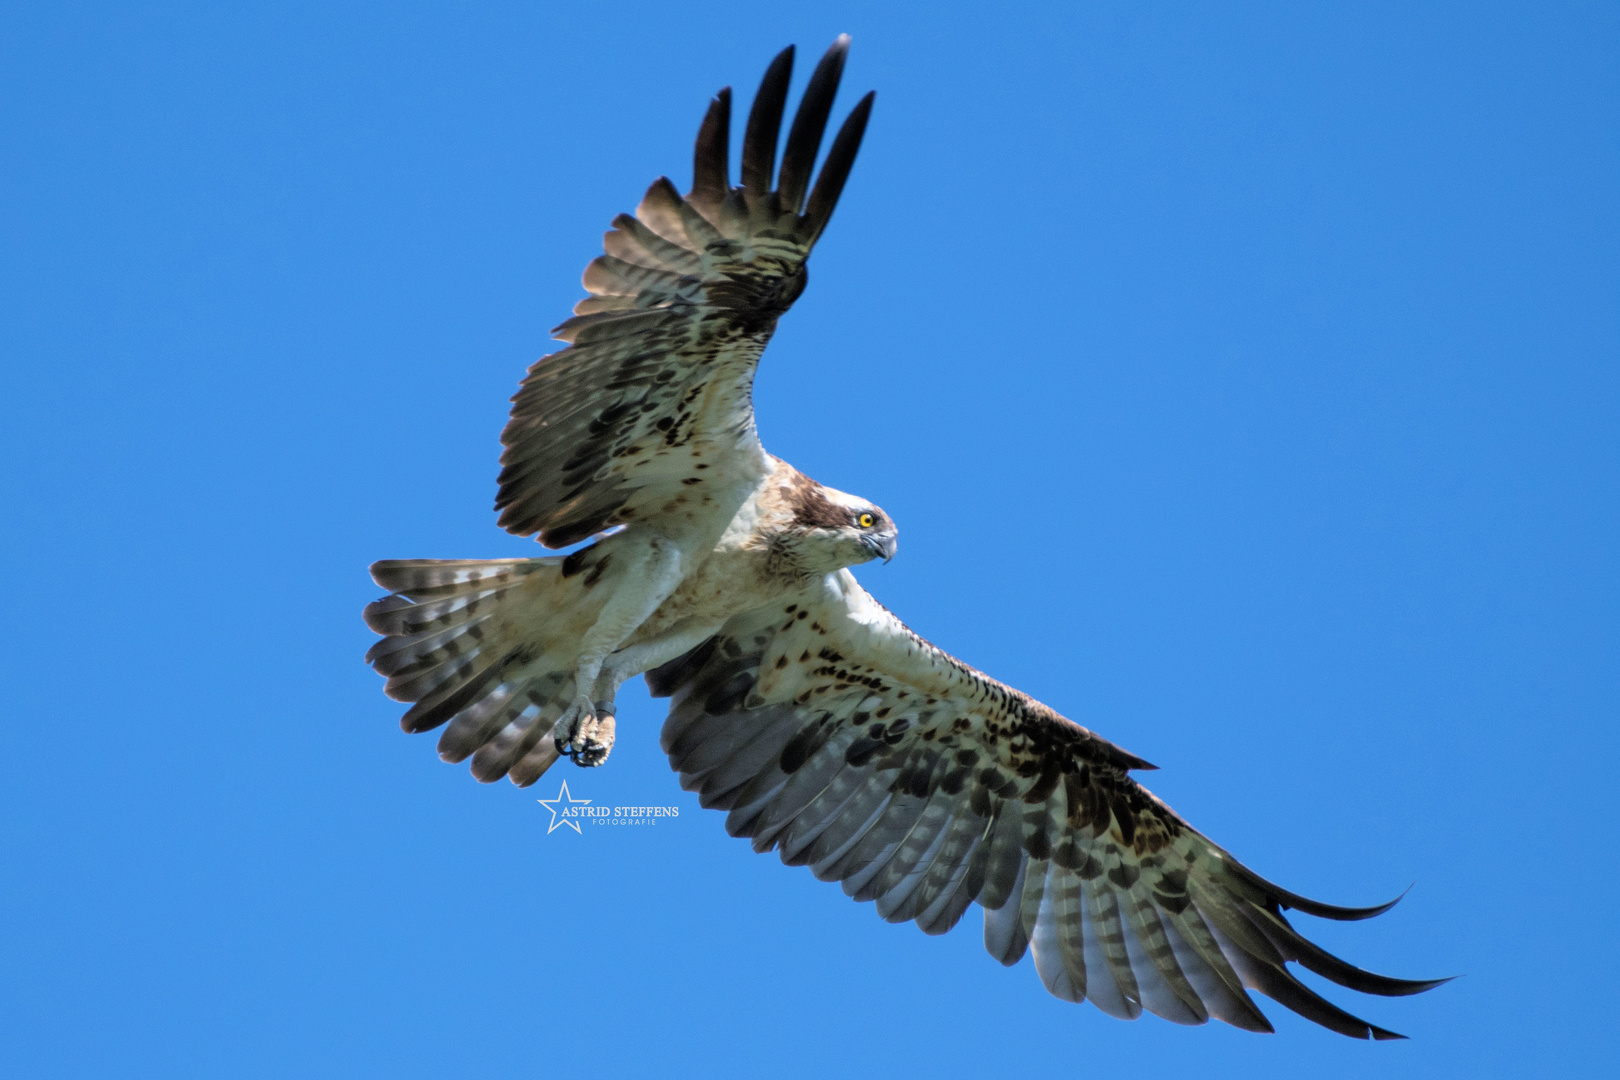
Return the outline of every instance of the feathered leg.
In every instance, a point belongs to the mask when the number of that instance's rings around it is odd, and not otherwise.
[[[575,679],[575,700],[553,726],[553,738],[558,752],[568,755],[578,765],[586,767],[602,765],[610,753],[615,738],[614,695],[594,701],[592,697],[607,658],[621,646],[679,585],[683,575],[683,554],[678,545],[663,536],[652,536],[640,542],[639,550],[626,545],[614,553],[629,563],[620,589],[605,606],[592,629],[582,638]]]
[[[724,624],[723,620],[692,617],[682,620],[651,639],[616,651],[606,659],[596,683],[594,697],[597,702],[612,702],[619,687],[629,679],[658,667],[687,653],[717,633]]]

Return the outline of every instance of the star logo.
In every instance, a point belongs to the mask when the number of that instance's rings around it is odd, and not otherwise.
[[[590,805],[591,799],[576,799],[572,797],[565,778],[562,783],[558,796],[550,800],[537,800],[541,805],[545,806],[552,815],[552,819],[547,831],[547,835],[561,827],[572,827],[577,834],[582,832],[577,822],[568,815],[568,808],[577,805]]]

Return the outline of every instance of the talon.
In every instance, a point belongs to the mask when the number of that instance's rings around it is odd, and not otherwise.
[[[577,700],[555,722],[552,733],[554,745],[560,755],[566,756],[578,763],[583,749],[580,736],[587,723],[595,717],[591,715],[589,701]]]
[[[581,767],[595,767],[605,762],[615,741],[615,720],[613,715],[598,715],[581,724],[576,740],[577,751],[572,757],[575,764]]]
[[[594,704],[582,698],[569,707],[555,723],[552,736],[559,755],[566,756],[580,767],[592,767],[600,765],[607,759],[615,740],[614,703],[610,700]]]

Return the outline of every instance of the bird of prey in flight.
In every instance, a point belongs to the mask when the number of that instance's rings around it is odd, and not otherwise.
[[[595,539],[567,556],[492,560],[387,560],[370,567],[387,596],[364,611],[379,640],[367,656],[394,699],[412,703],[401,724],[410,733],[446,726],[437,749],[481,780],[532,784],[562,755],[582,766],[602,766],[614,745],[616,691],[637,674],[671,703],[660,740],[683,787],[726,815],[727,830],[868,902],[889,922],[914,921],[927,934],[945,933],[977,901],[989,953],[1009,966],[1028,953],[1049,992],[1130,1019],[1146,1010],[1180,1024],[1215,1018],[1252,1032],[1273,1030],[1248,993],[1253,989],[1329,1029],[1358,1038],[1399,1038],[1332,1005],[1293,976],[1290,961],[1357,992],[1408,996],[1438,984],[1373,975],[1327,953],[1291,926],[1284,909],[1337,920],[1365,919],[1390,907],[1344,908],[1309,900],[1264,880],[1187,823],[1129,775],[1154,766],[922,640],[859,585],[850,567],[896,554],[897,526],[877,504],[818,483],[764,449],[757,434],[750,393],[756,366],[779,320],[807,285],[807,259],[829,222],[863,137],[874,95],[858,101],[814,169],[849,45],[841,36],[816,65],[776,162],[794,52],[790,46],[771,62],[746,121],[737,187],[729,169],[730,90],[712,99],[696,140],[692,189],[683,197],[666,177],[651,184],[634,215],[618,215],[583,280],[588,295],[553,333],[568,346],[534,363],[512,402],[496,502],[501,527],[556,549]]]

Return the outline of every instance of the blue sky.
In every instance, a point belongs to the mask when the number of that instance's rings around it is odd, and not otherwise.
[[[0,433],[7,746],[0,777],[0,1072],[39,1077],[951,1075],[1536,1076],[1615,1069],[1616,613],[1620,17],[1605,4],[953,5],[933,4],[13,5],[0,12]],[[609,767],[565,773],[576,799],[680,807],[650,828],[546,832],[557,773],[530,791],[478,784],[407,735],[362,659],[372,559],[534,555],[490,513],[505,400],[573,301],[602,229],[661,172],[688,183],[691,139],[710,93],[726,83],[749,95],[771,54],[791,41],[813,56],[845,30],[855,38],[839,112],[875,87],[877,110],[845,197],[759,375],[757,402],[765,444],[819,480],[880,502],[901,524],[901,556],[860,577],[920,633],[1162,766],[1148,784],[1205,832],[1274,881],[1334,903],[1376,903],[1416,883],[1400,907],[1370,924],[1302,924],[1334,952],[1395,976],[1467,976],[1415,1000],[1330,996],[1412,1041],[1358,1045],[1269,1006],[1277,1035],[1115,1020],[1047,997],[1028,962],[1007,971],[983,956],[976,911],[945,939],[890,925],[806,873],[753,854],[678,787],[656,745],[660,706],[628,688]]]

